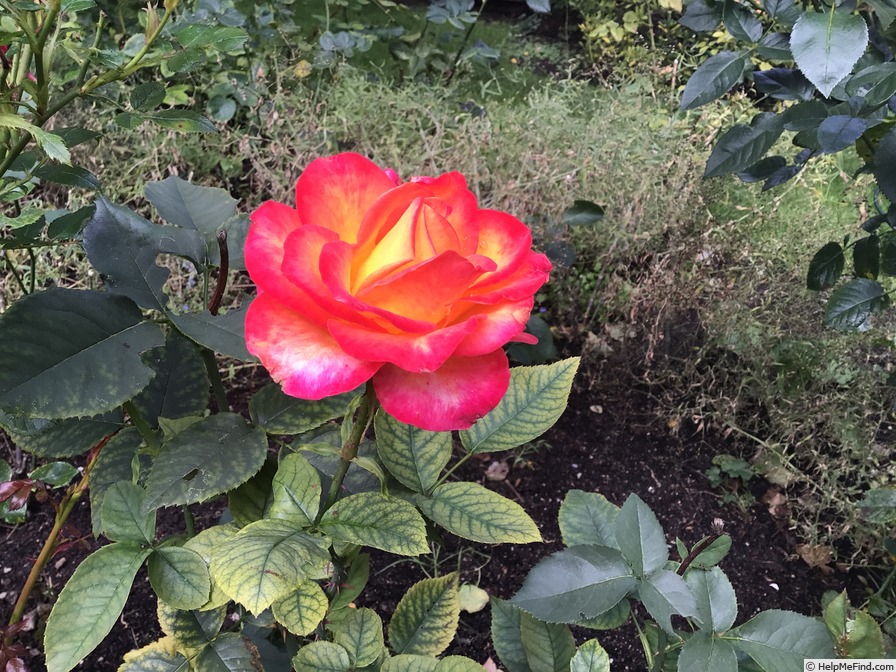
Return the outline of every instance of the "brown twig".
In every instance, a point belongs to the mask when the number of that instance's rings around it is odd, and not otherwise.
[[[215,289],[212,297],[209,303],[208,310],[213,316],[217,315],[224,293],[226,287],[229,269],[229,254],[227,246],[227,233],[224,229],[217,233],[216,237],[220,254],[220,262]]]

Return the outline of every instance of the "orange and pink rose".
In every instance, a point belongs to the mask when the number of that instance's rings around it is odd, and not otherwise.
[[[396,174],[357,154],[345,153],[311,162],[296,183],[296,208],[270,200],[254,211],[245,249],[246,266],[259,291],[245,318],[247,349],[259,358],[288,395],[314,400],[349,391],[370,379],[384,411],[401,421],[433,432],[467,428],[495,407],[505,394],[510,378],[508,361],[502,347],[510,341],[534,343],[535,339],[523,331],[532,309],[534,294],[547,279],[552,266],[545,256],[531,251],[531,233],[521,221],[503,212],[479,208],[462,175],[454,171],[435,178],[419,177],[402,184]]]

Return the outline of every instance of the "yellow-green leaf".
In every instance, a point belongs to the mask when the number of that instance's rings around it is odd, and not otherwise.
[[[527,543],[541,541],[541,536],[534,522],[518,504],[476,483],[464,482],[452,482],[437,487],[429,497],[418,496],[415,501],[426,516],[449,531],[463,538],[483,543]]]
[[[209,601],[211,586],[208,566],[199,554],[189,549],[176,546],[166,546],[155,550],[148,561],[148,570],[150,582],[159,599],[176,608],[186,610],[200,608]]]
[[[272,607],[274,618],[290,632],[298,636],[305,636],[314,631],[326,615],[329,606],[326,595],[317,583],[309,580],[300,582],[294,591],[273,603]]]
[[[307,645],[301,648],[293,659],[292,663],[294,668],[303,672],[348,672],[352,667],[348,652],[342,647],[331,642],[319,641]]]
[[[141,648],[128,652],[124,656],[122,665],[118,668],[118,672],[184,672],[187,668],[188,663],[186,658],[176,650],[174,639],[166,636]]]
[[[430,432],[402,423],[380,410],[376,415],[375,424],[378,454],[389,472],[402,484],[417,492],[424,492],[434,486],[442,470],[450,459],[452,448],[451,434],[447,432]]]
[[[290,453],[282,459],[273,480],[273,500],[270,510],[267,514],[269,518],[282,519],[301,527],[308,527],[316,518],[320,504],[321,488],[320,478],[317,471],[304,457],[297,453]]]
[[[101,548],[86,558],[78,567],[63,589],[48,619],[44,641],[48,669],[57,672],[69,672],[100,643],[116,622],[124,606],[136,573],[151,550],[130,542],[118,542]]]
[[[536,438],[553,426],[565,410],[572,384],[580,358],[570,358],[550,365],[516,368],[511,370],[511,379],[508,391],[497,407],[467,430],[459,432],[462,443],[469,452],[480,453],[512,449]]]
[[[440,654],[448,647],[454,636],[459,618],[460,608],[456,573],[452,573],[443,577],[423,580],[412,586],[398,604],[389,626],[389,640],[392,650],[397,654],[412,654],[436,656]]]
[[[353,665],[357,668],[363,667],[372,663],[379,657],[384,648],[383,626],[380,617],[370,608],[347,609],[345,615],[329,626],[335,643],[343,647],[348,653]]]
[[[337,501],[323,516],[320,523],[321,530],[336,540],[372,547],[400,555],[413,556],[429,552],[429,547],[426,541],[425,522],[416,509],[409,503],[399,499],[386,497],[378,492],[363,492]]]
[[[244,527],[229,540],[213,551],[210,568],[212,576],[225,593],[255,614],[259,614],[277,600],[285,596],[317,566],[328,561],[327,544],[322,538],[309,535],[286,521],[272,520],[261,520]]]
[[[200,532],[185,542],[183,547],[199,554],[207,567],[211,564],[212,551],[237,534],[239,528],[232,524],[217,525]],[[207,602],[199,607],[202,610],[211,610],[226,604],[231,600],[210,575],[210,595]]]
[[[207,646],[211,640],[217,636],[226,618],[226,608],[222,607],[205,611],[183,611],[168,606],[160,601],[157,607],[157,615],[160,627],[165,634],[173,639],[175,648],[188,657],[193,658]]]

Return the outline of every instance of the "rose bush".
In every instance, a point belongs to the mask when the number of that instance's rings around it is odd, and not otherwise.
[[[296,208],[270,200],[254,211],[245,249],[246,266],[259,291],[246,317],[246,343],[290,396],[314,400],[349,391],[370,379],[383,409],[398,420],[433,432],[467,428],[497,405],[509,386],[509,365],[502,346],[511,341],[535,343],[533,336],[524,333],[536,292],[547,279],[552,266],[545,256],[531,251],[531,233],[521,221],[503,212],[479,208],[462,175],[453,171],[436,178],[419,176],[403,184],[392,170],[383,170],[362,155],[345,153],[312,161],[296,182]]]

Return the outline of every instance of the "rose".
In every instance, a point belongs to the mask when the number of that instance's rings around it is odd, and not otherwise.
[[[467,428],[497,405],[509,387],[509,364],[501,346],[511,341],[534,343],[536,339],[523,331],[533,305],[534,293],[547,280],[551,265],[545,256],[531,251],[531,233],[521,221],[501,211],[480,209],[463,176],[453,171],[437,178],[419,177],[402,184],[393,171],[383,170],[361,155],[346,153],[312,161],[296,182],[296,208],[270,200],[253,212],[245,249],[245,263],[259,293],[248,309],[245,328],[247,345],[290,396],[314,400],[349,391],[370,379],[384,410],[400,421],[433,431]]]

